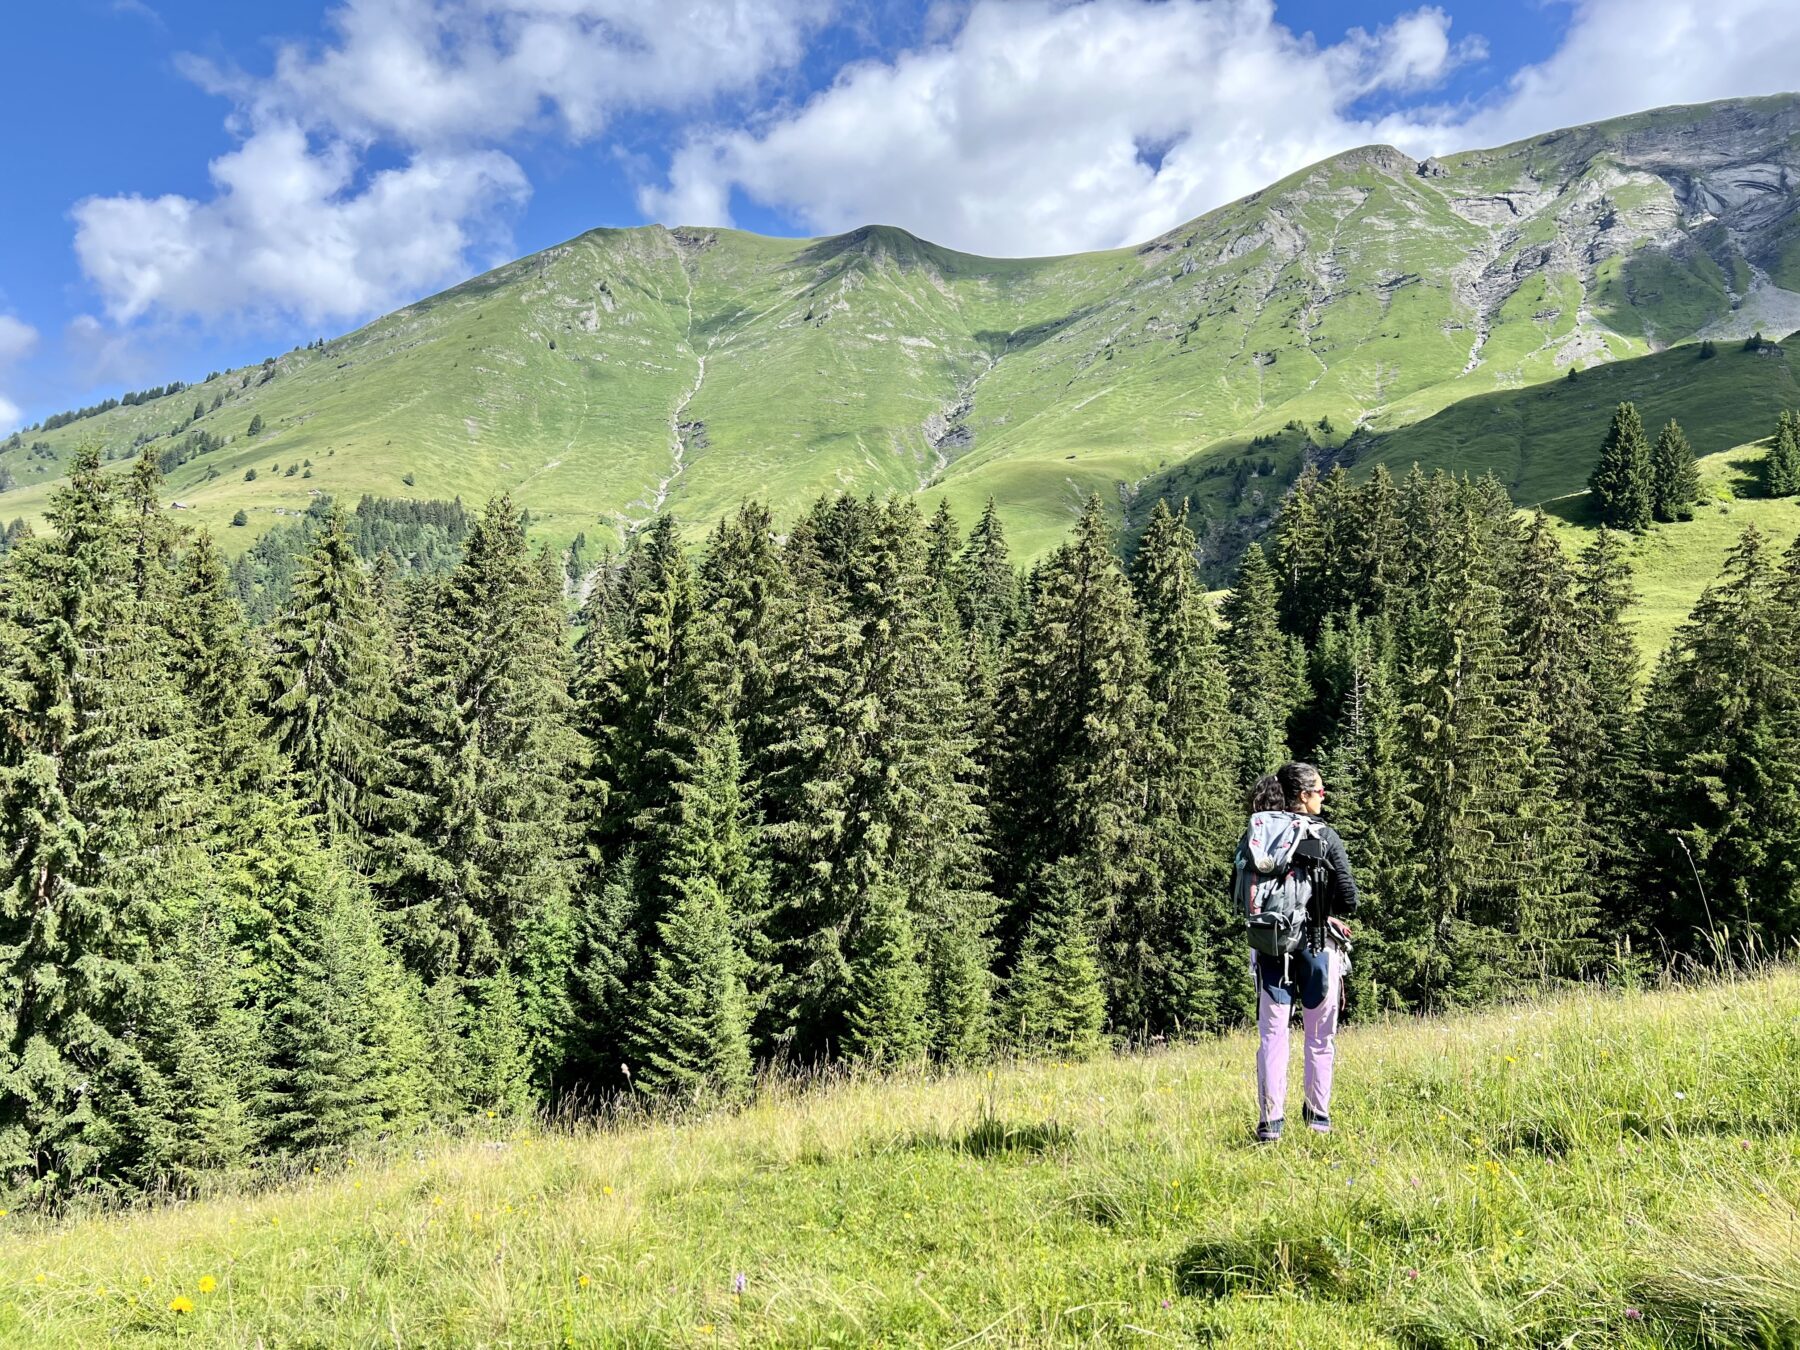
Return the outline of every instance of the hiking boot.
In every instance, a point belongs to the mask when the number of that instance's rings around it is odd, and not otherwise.
[[[1331,1127],[1328,1115],[1314,1112],[1309,1104],[1303,1104],[1302,1111],[1303,1121],[1307,1127],[1316,1132],[1323,1133],[1331,1133]]]
[[[1258,1124],[1255,1134],[1255,1142],[1260,1143],[1271,1143],[1278,1142],[1281,1138],[1284,1122],[1283,1118]]]

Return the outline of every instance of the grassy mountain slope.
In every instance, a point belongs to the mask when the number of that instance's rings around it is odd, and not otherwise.
[[[1726,556],[1748,525],[1755,524],[1778,556],[1800,536],[1800,501],[1759,497],[1758,465],[1766,452],[1762,444],[1740,446],[1701,458],[1702,500],[1692,521],[1659,526],[1630,542],[1630,557],[1637,599],[1628,614],[1644,659],[1642,674],[1646,679],[1657,658],[1707,587],[1718,579]],[[1598,527],[1585,492],[1547,503],[1546,508],[1571,554],[1588,545]]]
[[[1087,1065],[1030,1064],[944,1078],[854,1082],[799,1094],[777,1086],[742,1115],[605,1132],[536,1129],[333,1164],[279,1190],[65,1224],[0,1217],[0,1339],[52,1348],[168,1338],[220,1345],[999,1345],[1180,1343],[1333,1346],[1790,1344],[1800,1327],[1800,977],[1788,968],[1763,979],[1672,993],[1585,994],[1478,1016],[1353,1027],[1343,1033],[1333,1136],[1294,1135],[1266,1151],[1247,1143],[1252,1107],[1249,1035]]]
[[[1549,384],[1570,368],[1651,355],[1686,337],[1800,327],[1800,126],[1800,99],[1789,96],[1667,109],[1420,164],[1385,146],[1342,153],[1136,248],[1050,259],[985,259],[948,251],[886,226],[815,240],[768,239],[729,230],[602,229],[499,269],[336,339],[159,401],[19,438],[0,457],[21,488],[0,501],[0,513],[33,515],[74,444],[91,437],[122,457],[144,436],[160,449],[182,436],[196,397],[206,410],[196,427],[231,439],[172,474],[170,492],[217,528],[243,508],[253,533],[320,493],[483,497],[509,489],[529,508],[546,539],[613,536],[666,507],[701,525],[753,494],[788,512],[825,489],[924,491],[947,497],[965,520],[993,493],[1028,556],[1059,538],[1078,499],[1096,489],[1135,512],[1173,475],[1197,476],[1255,439],[1299,423],[1329,447],[1356,429],[1405,455],[1406,430],[1468,400]],[[1453,463],[1564,489],[1580,463],[1522,433],[1508,442],[1410,441]],[[1266,517],[1277,483],[1205,498],[1215,524]]]

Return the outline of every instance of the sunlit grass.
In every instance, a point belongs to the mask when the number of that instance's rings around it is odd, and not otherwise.
[[[1212,1336],[1227,1344],[1511,1345],[1722,1344],[1792,1344],[1800,1313],[1800,974],[1785,968],[1765,978],[1673,993],[1587,993],[1480,1015],[1345,1030],[1332,1137],[1294,1133],[1276,1149],[1252,1147],[1251,1042],[1243,1035],[1137,1057],[770,1090],[743,1114],[597,1130],[520,1123],[489,1140],[438,1140],[338,1163],[280,1189],[77,1220],[0,1218],[0,1336],[17,1343],[81,1346],[166,1336],[220,1344],[1132,1344]]]

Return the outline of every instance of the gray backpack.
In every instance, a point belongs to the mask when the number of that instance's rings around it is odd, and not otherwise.
[[[1249,944],[1258,953],[1283,958],[1297,950],[1305,941],[1313,895],[1321,883],[1325,854],[1320,822],[1309,816],[1283,810],[1253,814],[1235,861],[1234,895],[1245,917]]]

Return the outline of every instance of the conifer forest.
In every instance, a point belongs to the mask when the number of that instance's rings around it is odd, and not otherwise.
[[[517,507],[327,510],[237,565],[166,510],[156,455],[118,474],[80,452],[40,531],[13,535],[0,568],[0,1203],[174,1189],[481,1112],[594,1109],[622,1096],[727,1106],[752,1094],[759,1074],[1043,1053],[1066,1057],[1247,1023],[1252,992],[1228,879],[1249,783],[1291,756],[1319,764],[1362,891],[1350,1015],[1477,1004],[1531,986],[1702,964],[1731,948],[1779,949],[1800,927],[1800,546],[1781,557],[1751,528],[1654,668],[1642,669],[1629,625],[1628,533],[1601,530],[1577,557],[1492,480],[1307,470],[1217,606],[1203,590],[1186,512],[1159,501],[1128,548],[1095,497],[1061,544],[1026,571],[1015,564],[995,510],[964,522],[905,497],[829,497],[791,521],[749,503],[697,539],[664,514],[597,561],[532,549]],[[1635,414],[1609,438],[1608,506],[1629,529],[1678,520],[1691,501],[1692,459],[1677,428],[1651,449]]]

